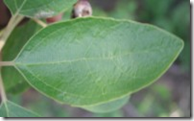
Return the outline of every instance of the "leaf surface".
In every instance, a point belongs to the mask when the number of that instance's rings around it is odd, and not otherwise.
[[[38,115],[18,105],[9,101],[4,102],[2,105],[1,103],[0,110],[0,117],[39,117]]]
[[[47,27],[35,35],[24,47],[18,56],[15,60],[16,67],[20,73],[24,76],[33,87],[44,94],[58,101],[77,106],[95,105],[118,99],[131,94],[149,85],[155,81],[165,73],[175,60],[177,58],[183,47],[183,41],[175,36],[151,25],[137,23],[131,21],[108,19],[110,18],[100,18],[90,17],[88,18],[81,18],[70,21],[54,24]]]
[[[45,18],[53,16],[58,14],[64,11],[73,6],[73,4],[75,4],[77,0],[4,0],[5,3],[8,7],[13,15],[16,13],[18,13],[25,16],[30,17],[41,18]]]

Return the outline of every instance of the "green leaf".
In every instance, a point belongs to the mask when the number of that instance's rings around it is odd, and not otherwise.
[[[26,109],[25,109],[22,107],[9,101],[4,102],[2,105],[1,103],[0,110],[0,117],[39,117],[38,115]]]
[[[4,0],[5,4],[7,5],[10,10],[12,14],[13,15],[17,13],[18,13],[25,16],[29,17],[44,18],[50,17],[58,14],[66,10],[72,6],[73,6],[74,2],[75,4],[77,0]]]
[[[112,112],[121,108],[128,102],[129,98],[128,96],[126,97],[112,101],[98,105],[85,107],[81,107],[89,111],[96,113],[107,113]]]
[[[82,106],[95,105],[113,100],[129,95],[149,85],[154,82],[166,72],[178,56],[183,47],[183,41],[175,36],[156,27],[150,25],[137,23],[130,21],[90,17],[88,18],[81,18],[70,21],[54,24],[47,27],[31,38],[14,61],[15,62],[15,66],[18,70],[34,88],[47,96],[63,103],[66,103],[77,106]]]
[[[26,42],[30,39],[29,38],[41,28],[39,25],[32,21],[30,21],[25,24],[14,29],[14,30],[11,34],[2,50],[2,60],[5,61],[12,61],[17,55]],[[15,68],[11,67],[3,67],[2,70],[2,76],[4,83],[5,88],[7,93],[17,94],[18,93],[22,92],[29,87],[28,83],[25,80],[18,72]],[[11,77],[10,75],[11,73]]]

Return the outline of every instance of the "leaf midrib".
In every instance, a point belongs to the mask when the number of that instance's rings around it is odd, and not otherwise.
[[[129,52],[124,54],[112,56],[99,58],[96,57],[86,58],[85,57],[71,60],[66,60],[49,62],[35,63],[31,63],[17,62],[17,59],[15,63],[17,64],[15,65],[24,65],[28,66],[39,65],[47,65],[58,64],[71,63],[83,61],[100,61],[111,60],[125,56],[131,56],[133,55],[146,53],[149,54],[154,52],[155,53],[158,49],[156,46],[155,48],[147,50],[142,51],[138,51],[137,53],[137,51],[133,53],[134,52]],[[169,49],[171,48],[162,48],[164,49],[160,49],[160,51]]]

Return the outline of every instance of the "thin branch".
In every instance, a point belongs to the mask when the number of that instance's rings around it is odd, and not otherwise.
[[[45,28],[46,26],[47,28],[47,24],[42,21],[38,19],[33,19],[35,22]]]
[[[0,71],[1,72],[0,75],[0,93],[2,100],[2,102],[6,102],[7,101],[7,97],[5,91],[3,82],[2,77],[2,72]],[[1,71],[1,66],[0,69]]]

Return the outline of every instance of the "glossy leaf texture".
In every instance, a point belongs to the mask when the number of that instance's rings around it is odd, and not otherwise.
[[[23,25],[16,28],[14,30],[11,34],[2,50],[2,60],[5,61],[12,61],[17,55],[20,51],[21,49],[24,45],[36,32],[42,28],[39,25],[32,21],[29,21]],[[4,86],[7,93],[16,94],[24,91],[25,90],[29,87],[29,85],[17,70],[13,67],[2,67],[2,77],[4,82]]]
[[[75,4],[77,0],[4,0],[5,3],[8,7],[13,15],[16,13],[18,13],[25,16],[30,17],[41,18],[45,18],[53,16],[58,14],[64,11],[73,6],[73,4]]]
[[[7,101],[3,103],[0,105],[0,117],[39,117],[38,115],[18,105],[9,101]]]
[[[123,107],[129,100],[129,96],[126,97],[112,101],[98,105],[93,106],[83,107],[82,108],[95,113],[107,113],[115,111]]]
[[[15,66],[18,70],[34,88],[51,98],[52,98],[63,103],[67,103],[76,106],[84,106],[101,104],[107,102],[129,95],[149,85],[155,81],[165,73],[175,60],[177,58],[183,47],[183,41],[175,36],[156,27],[125,20],[116,20],[108,18],[100,18],[91,17],[87,18],[81,18],[70,21],[54,24],[47,27],[32,37],[22,50],[14,61],[15,62]]]

